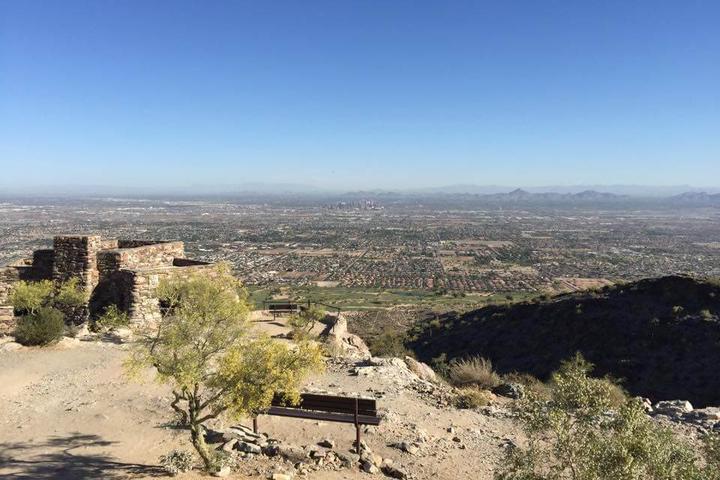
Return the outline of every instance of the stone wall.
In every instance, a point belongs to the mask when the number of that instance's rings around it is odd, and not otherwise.
[[[78,278],[82,287],[91,292],[100,280],[96,262],[97,254],[102,249],[102,240],[100,236],[56,236],[54,240],[54,251],[53,280],[63,282],[73,278]]]
[[[136,244],[141,242],[119,241],[118,243],[121,248],[103,251],[97,255],[97,267],[101,276],[106,273],[122,269],[127,269],[131,270],[138,269],[172,266],[175,259],[184,257],[185,254],[183,242],[170,242],[145,244],[131,247],[123,247],[123,245]]]
[[[68,323],[81,323],[90,317],[97,318],[109,305],[114,304],[128,313],[134,324],[153,324],[160,320],[160,307],[154,291],[161,279],[170,275],[176,275],[186,278],[196,273],[211,274],[216,271],[214,265],[185,258],[183,242],[163,242],[143,240],[125,240],[103,239],[99,236],[66,235],[54,237],[54,249],[36,250],[33,257],[9,267],[0,268],[0,335],[11,332],[15,324],[12,308],[8,304],[8,295],[13,284],[19,280],[36,281],[46,279],[63,282],[73,278],[79,279],[81,285],[91,296],[86,306],[65,312]]]
[[[12,307],[9,303],[8,297],[14,283],[20,280],[20,270],[15,267],[5,267],[0,269],[0,335],[11,334],[15,327],[15,321]]]
[[[149,326],[157,324],[161,319],[160,303],[155,294],[155,290],[162,279],[172,275],[178,278],[186,279],[195,274],[212,276],[216,274],[217,270],[213,264],[204,264],[200,265],[141,270],[132,272],[134,278],[131,295],[131,304],[128,311],[131,323]]]

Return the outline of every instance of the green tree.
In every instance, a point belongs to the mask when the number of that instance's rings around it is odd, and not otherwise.
[[[606,479],[623,480],[717,480],[717,467],[720,463],[720,443],[716,437],[707,437],[705,466],[700,466],[691,447],[666,428],[654,423],[645,413],[642,403],[636,399],[627,399],[618,409],[613,410],[614,387],[609,380],[589,377],[592,366],[579,355],[567,362],[553,375],[549,400],[540,397],[529,391],[525,399],[517,404],[517,412],[524,425],[529,439],[527,448],[514,448],[509,450],[504,462],[494,477],[498,480],[600,480]]]
[[[32,282],[21,281],[14,284],[9,299],[16,313],[21,315],[30,314],[34,314],[40,307],[47,306],[51,302],[54,289],[53,281],[45,280],[44,281]]]
[[[188,279],[171,278],[162,281],[157,289],[157,295],[166,308],[159,326],[152,334],[141,337],[137,342],[127,363],[130,375],[148,366],[155,366],[160,381],[172,385],[174,398],[170,406],[179,415],[181,422],[189,428],[191,441],[207,470],[213,470],[214,460],[204,440],[204,423],[221,415],[237,418],[247,415],[254,416],[269,407],[275,392],[283,392],[292,400],[298,398],[301,381],[311,372],[322,368],[323,362],[319,348],[308,343],[299,344],[295,348],[264,337],[251,335],[247,321],[249,310],[246,292],[238,281],[223,268],[215,277],[195,276]]]
[[[325,317],[326,313],[325,311],[315,305],[313,305],[304,309],[298,314],[291,315],[288,320],[288,324],[293,330],[298,337],[306,337],[311,332],[315,325]]]
[[[83,305],[87,300],[87,295],[80,286],[77,279],[72,279],[65,282],[56,284],[48,280],[33,282],[20,281],[14,285],[9,298],[15,312],[19,316],[15,332],[16,339],[21,343],[27,345],[45,345],[50,344],[62,338],[65,327],[65,312]]]

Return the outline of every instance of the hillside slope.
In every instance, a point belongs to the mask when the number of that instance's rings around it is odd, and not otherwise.
[[[489,358],[500,372],[525,372],[545,379],[562,361],[578,351],[598,366],[596,372],[602,375],[608,374],[621,380],[630,393],[657,399],[687,399],[699,406],[720,405],[720,283],[681,276],[669,276],[609,287],[597,292],[585,292],[561,295],[547,300],[500,306],[490,306],[464,314],[447,314],[432,322],[425,322],[417,326],[410,346],[422,360],[429,361],[445,353],[448,359],[476,354]]]

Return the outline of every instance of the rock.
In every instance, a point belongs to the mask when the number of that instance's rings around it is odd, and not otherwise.
[[[397,479],[404,480],[408,478],[408,476],[406,472],[400,468],[392,465],[386,465],[382,467],[382,472],[388,477]]]
[[[229,476],[231,472],[231,470],[229,466],[224,466],[219,470],[215,472],[212,473],[212,476],[216,477],[220,477],[223,478]]]
[[[26,348],[25,347],[19,343],[15,342],[6,342],[0,346],[0,351],[5,352],[11,352],[19,350]]]
[[[229,453],[233,450],[238,441],[238,440],[233,438],[223,444],[221,448],[224,451]]]
[[[379,468],[371,462],[367,461],[363,461],[361,464],[361,467],[364,472],[371,474],[375,474],[379,472]]]
[[[432,382],[437,382],[437,376],[433,369],[428,365],[422,362],[420,362],[408,356],[405,356],[404,360],[409,370],[416,374],[421,380]]]
[[[293,445],[278,445],[278,454],[292,462],[301,462],[307,459],[307,455],[305,450],[300,447]]]
[[[412,455],[416,455],[418,453],[419,449],[415,444],[403,441],[396,447],[403,451]]]
[[[519,399],[523,397],[524,393],[524,389],[522,385],[517,383],[502,383],[492,389],[492,393],[497,395],[506,397],[514,399]]]
[[[700,419],[715,421],[720,421],[720,407],[706,407],[708,408],[692,410],[693,415],[697,415]]]
[[[342,314],[338,314],[336,318],[330,320],[324,331],[320,334],[320,338],[329,346],[331,351],[337,356],[366,359],[371,356],[369,349],[363,340],[358,336],[348,332],[347,327],[347,320]]]
[[[354,465],[358,463],[360,459],[359,455],[342,453],[343,452],[335,452],[335,454],[340,461],[343,467],[350,468]]]
[[[685,414],[692,412],[693,410],[692,404],[688,401],[684,400],[670,400],[668,401],[661,401],[655,404],[653,408],[655,413],[672,417],[681,417]]]
[[[204,427],[204,435],[206,443],[213,444],[221,443],[225,442],[229,440],[229,438],[225,439],[222,431],[215,430],[210,428]]]
[[[331,449],[335,447],[335,442],[332,440],[328,439],[324,439],[319,442],[318,443],[319,446]]]
[[[238,441],[236,445],[235,444],[235,449],[245,453],[258,454],[262,453],[262,450],[260,446],[253,443],[242,441]]]
[[[272,480],[292,480],[293,476],[291,474],[283,473],[273,473],[270,478]]]

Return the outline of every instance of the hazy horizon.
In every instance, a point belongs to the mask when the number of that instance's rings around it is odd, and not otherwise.
[[[662,197],[691,192],[720,193],[720,187],[712,186],[676,185],[596,185],[486,185],[464,184],[411,187],[382,188],[369,186],[365,188],[347,189],[319,185],[283,183],[246,182],[238,184],[201,185],[203,184],[138,186],[124,185],[88,185],[84,184],[66,185],[0,185],[0,196],[36,197],[51,196],[69,197],[126,195],[131,196],[149,195],[157,197],[165,195],[178,196],[206,195],[261,194],[335,195],[361,192],[372,193],[422,194],[490,194],[507,193],[519,189],[534,193],[577,193],[585,191],[593,191],[639,197]]]

